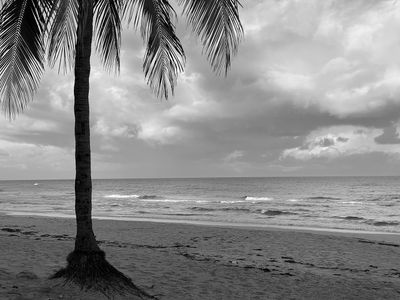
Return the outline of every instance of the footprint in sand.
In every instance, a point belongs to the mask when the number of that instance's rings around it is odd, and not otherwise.
[[[40,278],[34,273],[29,271],[23,271],[19,273],[15,276],[19,279],[25,279],[32,280]]]

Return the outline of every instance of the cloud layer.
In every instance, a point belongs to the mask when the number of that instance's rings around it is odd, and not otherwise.
[[[254,0],[245,2],[241,14],[246,35],[227,79],[214,75],[201,51],[201,44],[190,32],[182,18],[177,28],[188,58],[185,72],[179,78],[175,97],[166,102],[156,99],[145,82],[142,70],[143,43],[136,32],[130,30],[124,31],[121,73],[118,77],[106,73],[95,57],[92,61],[91,99],[92,148],[94,177],[108,178],[115,177],[252,176],[399,174],[399,169],[400,65],[400,5],[397,1],[375,0],[334,1]],[[14,121],[0,120],[0,179],[23,178],[57,178],[73,176],[73,75],[62,76],[49,69],[42,81],[41,89],[27,110]]]

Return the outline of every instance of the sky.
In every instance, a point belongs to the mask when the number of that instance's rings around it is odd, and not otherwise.
[[[327,176],[350,175],[400,175],[400,2],[391,0],[243,0],[240,15],[245,31],[245,36],[227,77],[214,75],[202,51],[202,45],[187,26],[184,17],[178,19],[177,30],[187,57],[185,72],[180,75],[175,95],[167,101],[158,99],[146,84],[142,70],[144,47],[139,34],[131,28],[123,32],[121,69],[120,76],[107,73],[99,63],[97,58],[93,56],[90,93],[91,111],[92,165],[93,178],[202,177],[233,176]],[[74,177],[73,102],[73,75],[61,75],[47,67],[37,94],[24,112],[11,122],[4,117],[0,117],[0,179],[54,179]]]

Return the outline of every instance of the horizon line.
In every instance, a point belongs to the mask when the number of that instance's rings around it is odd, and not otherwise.
[[[400,177],[400,175],[303,175],[285,176],[281,176],[276,176],[211,176],[189,177],[128,177],[106,178],[92,178],[92,180],[163,180],[172,179],[170,180],[177,179],[232,179],[236,178],[249,179],[255,179],[260,178],[258,179],[269,178],[321,178],[344,177]],[[55,178],[49,179],[43,178],[41,179],[0,179],[0,183],[2,181],[72,181],[76,179],[72,178]]]

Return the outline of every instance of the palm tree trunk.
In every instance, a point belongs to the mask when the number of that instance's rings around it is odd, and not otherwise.
[[[77,226],[77,234],[75,244],[75,251],[92,252],[96,252],[100,250],[96,242],[92,227],[92,215],[91,217],[92,206],[91,158],[90,139],[89,102],[89,88],[90,62],[92,41],[93,29],[93,0],[79,0],[79,11],[75,63],[74,103],[75,125],[75,159],[76,167],[75,190],[75,207]]]
[[[104,253],[97,244],[92,226],[92,192],[91,169],[90,133],[89,110],[89,89],[90,63],[93,29],[93,0],[78,0],[79,8],[75,62],[74,104],[75,124],[75,157],[76,167],[75,190],[75,207],[77,227],[77,232],[74,251],[67,256],[67,267],[56,272],[51,278],[65,278],[66,282],[74,282],[84,289],[94,289],[111,298],[116,294],[124,295],[128,294],[143,299],[156,299],[138,287],[127,277],[110,264],[106,259]]]

